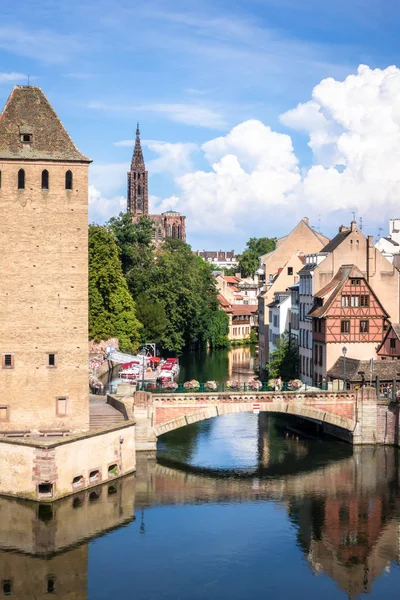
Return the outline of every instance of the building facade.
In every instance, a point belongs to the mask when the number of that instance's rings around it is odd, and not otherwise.
[[[315,295],[313,308],[309,314],[313,323],[313,379],[315,383],[320,384],[326,379],[327,373],[342,355],[361,360],[377,359],[376,352],[383,338],[388,316],[385,310],[363,274],[355,265],[346,265],[341,267],[331,282]]]
[[[285,292],[276,292],[275,295],[274,301],[268,305],[269,313],[269,356],[275,351],[278,339],[280,339],[284,333],[289,331],[291,302],[291,294],[290,290]]]
[[[146,169],[140,139],[139,123],[137,126],[134,150],[130,170],[127,175],[128,184],[127,187],[127,212],[132,213],[132,221],[136,222],[142,217],[146,217],[150,219],[154,222],[154,226],[152,234],[153,238],[153,243],[157,245],[169,238],[186,241],[186,217],[175,211],[169,210],[159,215],[153,214],[149,214],[149,203],[148,172]]]
[[[230,251],[210,251],[202,250],[204,251],[197,250],[196,255],[201,257],[204,260],[212,265],[215,270],[222,269],[235,268],[239,265],[238,260],[234,250]]]
[[[275,292],[286,289],[298,282],[298,277],[297,273],[302,267],[301,257],[305,254],[320,251],[330,240],[310,226],[308,218],[304,217],[288,235],[277,240],[275,250],[265,255],[260,257],[260,267],[263,271],[264,284],[259,294],[259,361],[260,373],[264,373],[268,357],[269,341],[268,337],[269,325],[269,311],[267,307],[273,300]]]
[[[74,432],[86,431],[89,426],[88,375],[88,166],[91,161],[77,149],[40,88],[32,86],[18,86],[13,89],[0,117],[0,224],[2,238],[0,296],[0,333],[1,357],[0,380],[2,399],[0,407],[0,431],[29,431],[62,430]]]
[[[393,264],[394,256],[400,254],[400,219],[396,218],[397,219],[390,219],[389,224],[389,235],[385,237],[381,237],[375,245],[375,246],[383,255],[383,256]]]

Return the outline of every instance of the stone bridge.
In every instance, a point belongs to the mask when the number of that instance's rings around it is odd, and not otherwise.
[[[134,393],[134,417],[136,421],[136,451],[145,451],[154,454],[158,437],[173,430],[203,420],[223,415],[258,410],[265,412],[293,416],[312,421],[319,425],[320,431],[354,444],[398,444],[398,404],[377,398],[375,388],[363,388],[352,392],[327,392],[323,391],[291,392],[261,392],[177,393],[155,394],[140,392]]]

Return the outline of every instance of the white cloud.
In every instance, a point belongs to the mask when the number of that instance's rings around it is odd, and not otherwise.
[[[25,83],[27,82],[28,78],[29,77],[25,74],[20,73],[16,72],[4,73],[6,72],[0,72],[0,83],[5,83],[21,81]]]
[[[172,121],[200,127],[215,129],[223,129],[226,125],[225,119],[221,113],[212,107],[194,103],[162,103],[139,105],[131,105],[107,104],[99,102],[92,102],[85,105],[89,108],[114,112],[154,113],[159,114]]]
[[[4,49],[18,55],[26,56],[32,59],[36,59],[44,63],[51,64],[64,62],[68,60],[70,56],[76,53],[81,49],[81,45],[75,36],[57,33],[53,31],[44,29],[40,30],[35,28],[26,29],[18,26],[5,25],[0,27],[0,48]]]
[[[126,209],[126,199],[122,196],[116,196],[109,198],[104,197],[102,193],[94,185],[89,185],[89,210],[90,220],[99,223],[105,223],[110,217],[115,216]]]
[[[162,198],[158,196],[150,195],[149,198],[149,210],[150,214],[157,214],[171,210],[179,210],[179,205],[180,199],[176,196],[172,196],[168,198]]]
[[[126,162],[122,163],[92,164],[89,171],[89,180],[91,184],[103,194],[106,196],[113,196],[118,194],[122,188],[126,188],[127,177],[127,173],[130,167],[130,163]]]
[[[170,173],[175,176],[190,171],[193,167],[191,155],[199,150],[199,145],[192,143],[186,143],[180,142],[176,143],[172,143],[156,140],[141,140],[142,147],[146,147],[153,153],[158,155],[156,158],[146,161],[146,167],[151,175],[161,173]],[[135,140],[123,140],[112,143],[119,147],[129,147],[133,148]]]

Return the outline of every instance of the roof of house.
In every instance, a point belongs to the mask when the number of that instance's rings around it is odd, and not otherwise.
[[[222,294],[218,294],[217,297],[219,302],[222,309],[223,310],[228,313],[232,313],[233,311],[232,305]]]
[[[326,253],[330,253],[336,249],[348,236],[351,232],[351,228],[345,228],[343,227],[333,239],[329,241],[327,245],[321,250],[321,252]]]
[[[278,306],[283,302],[288,299],[291,294],[288,292],[276,292],[275,298],[272,302],[267,305],[270,309],[271,308]]]
[[[241,279],[235,276],[225,276],[223,277],[226,282],[232,284],[236,284],[240,282],[241,280]]]
[[[330,281],[330,282],[317,292],[315,293],[314,297],[325,300],[322,306],[315,306],[308,314],[308,316],[319,318],[325,316],[335,299],[342,289],[349,278],[365,279],[364,275],[356,265],[342,265],[334,277]],[[367,282],[365,282],[378,302],[379,300],[372,290]],[[381,304],[381,306],[384,313],[388,318],[388,315]]]
[[[395,246],[399,246],[399,243],[398,243],[391,238],[389,237],[384,237],[382,238],[390,243]]]
[[[346,366],[344,366],[344,357],[339,357],[332,367],[327,373],[327,376],[332,379],[344,379],[344,368],[346,371],[346,380],[353,382],[362,382],[362,376],[358,373],[364,372],[365,379],[368,381],[370,376],[370,360],[360,360],[346,357]],[[400,379],[400,361],[384,360],[373,360],[373,381],[377,376],[382,381],[391,381],[394,379]]]
[[[0,116],[0,159],[50,160],[55,161],[72,161],[88,163],[92,160],[83,155],[77,148],[41,89],[35,86],[15,86],[12,91]],[[22,138],[24,134],[31,136],[31,141],[23,143]]]
[[[232,305],[233,311],[233,316],[238,316],[249,315],[249,316],[256,313],[258,309],[258,305],[244,305],[234,304]]]

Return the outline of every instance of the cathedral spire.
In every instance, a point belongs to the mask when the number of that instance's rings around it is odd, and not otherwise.
[[[136,168],[140,167],[144,168],[144,160],[141,146],[140,135],[139,122],[137,122],[136,137],[134,149],[131,166],[133,168],[137,167]]]

